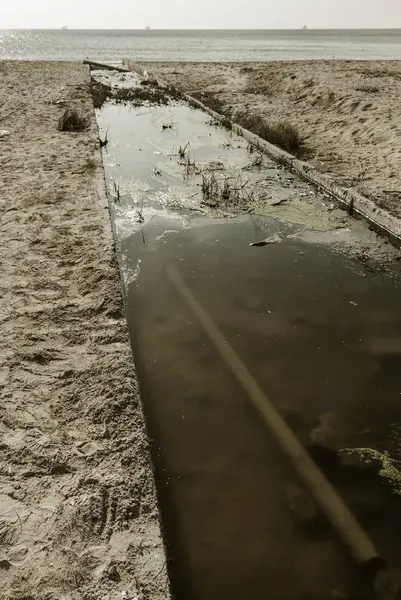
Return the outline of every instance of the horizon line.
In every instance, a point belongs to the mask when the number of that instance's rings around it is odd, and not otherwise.
[[[116,27],[112,28],[96,27],[71,27],[64,25],[65,26],[53,27],[0,27],[0,31],[57,31],[61,30],[78,31],[144,31],[148,32],[161,31],[348,31],[401,31],[401,25],[398,27],[306,27],[302,26],[298,27],[287,27],[259,28],[254,27],[242,28],[202,28],[182,27],[174,28],[170,27],[166,28],[153,28],[147,29],[146,27],[136,28],[128,28]]]

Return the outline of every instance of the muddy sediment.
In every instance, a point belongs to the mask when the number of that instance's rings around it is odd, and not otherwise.
[[[138,387],[129,343],[107,206],[101,194],[103,173],[87,68],[75,63],[5,62],[0,63],[1,76],[0,107],[1,128],[9,132],[0,139],[1,265],[0,319],[2,327],[0,382],[1,401],[0,440],[0,558],[1,598],[5,600],[65,598],[71,600],[113,599],[121,597],[122,589],[141,598],[169,598],[166,563],[160,532],[159,516]],[[83,132],[61,132],[56,125],[67,108],[75,109],[90,121]]]

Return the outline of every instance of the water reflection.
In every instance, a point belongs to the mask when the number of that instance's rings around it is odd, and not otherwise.
[[[389,359],[386,347],[401,335],[399,286],[389,277],[365,277],[357,261],[335,252],[331,245],[310,244],[293,235],[298,227],[273,218],[248,215],[232,219],[215,219],[168,204],[178,187],[188,195],[191,186],[170,169],[164,179],[155,179],[152,165],[155,159],[168,162],[170,143],[154,125],[161,114],[129,113],[109,108],[100,118],[109,119],[111,147],[107,177],[120,179],[127,191],[114,213],[123,270],[132,275],[126,279],[128,318],[150,435],[170,561],[170,571],[176,598],[216,599],[269,597],[283,599],[370,598],[371,592],[319,513],[315,511],[294,473],[235,380],[167,276],[166,269],[174,264],[189,288],[217,324],[249,370],[349,504],[390,563],[396,564],[400,553],[399,499],[378,476],[376,465],[346,464],[335,454],[339,448],[368,447],[399,452],[387,435],[395,430],[401,383],[399,354],[393,350]],[[197,114],[185,122],[185,135],[204,140],[205,120]],[[212,141],[199,143],[198,155],[221,155],[221,147]],[[281,242],[255,248],[251,243],[278,235]],[[144,219],[139,223],[133,216],[140,200]],[[244,160],[244,148],[234,148],[234,159]],[[183,133],[179,126],[174,134],[179,142]]]

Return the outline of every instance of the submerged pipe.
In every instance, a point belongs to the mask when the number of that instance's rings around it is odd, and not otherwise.
[[[252,404],[259,412],[268,428],[283,451],[289,457],[305,486],[328,519],[339,536],[357,563],[361,566],[375,573],[385,565],[384,561],[371,540],[335,489],[288,426],[235,351],[229,344],[218,327],[196,299],[174,266],[168,266],[167,271],[168,278],[186,302],[207,334],[225,363],[249,397]]]

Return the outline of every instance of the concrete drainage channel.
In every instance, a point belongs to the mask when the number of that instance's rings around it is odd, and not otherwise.
[[[235,132],[241,135],[256,147],[284,165],[304,179],[310,182],[329,195],[344,209],[349,213],[363,218],[377,231],[389,237],[397,245],[401,245],[401,220],[378,206],[371,200],[363,196],[351,188],[345,188],[340,186],[329,176],[318,172],[312,165],[300,160],[283,150],[273,145],[233,122],[232,127]],[[194,105],[207,112],[222,124],[226,121],[225,117],[210,109],[197,99],[187,96],[188,100]]]
[[[338,185],[335,180],[328,175],[318,172],[312,165],[298,159],[287,152],[263,139],[239,125],[227,119],[227,117],[216,112],[197,99],[187,94],[182,94],[189,104],[206,112],[223,125],[227,124],[236,133],[242,136],[257,148],[281,163],[305,180],[316,186],[322,191],[330,195],[333,200],[350,214],[361,217],[373,228],[380,233],[386,235],[397,245],[401,245],[401,219],[389,213],[375,204],[372,200],[363,196],[351,188],[346,188]],[[144,70],[136,63],[126,58],[123,62],[123,68],[135,72],[143,79],[145,75]]]
[[[393,478],[381,479],[385,462],[398,452],[387,439],[398,439],[398,352],[389,353],[381,341],[399,337],[398,251],[370,231],[367,226],[334,209],[326,197],[266,157],[242,137],[210,121],[210,116],[177,100],[166,101],[162,91],[147,93],[133,74],[92,73],[95,80],[105,85],[134,90],[127,105],[106,102],[97,114],[103,148],[110,209],[125,289],[126,307],[150,435],[174,596],[178,598],[278,597],[283,598],[382,598],[387,572],[382,556],[394,567],[401,548],[400,537],[394,526],[399,509],[395,461]],[[379,371],[393,375],[380,380]]]

